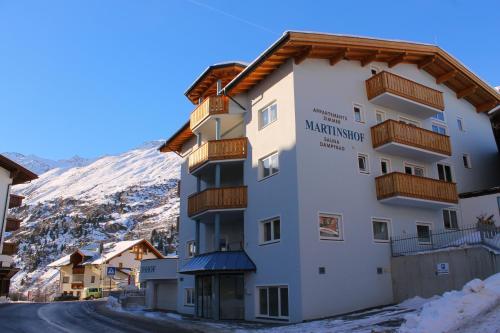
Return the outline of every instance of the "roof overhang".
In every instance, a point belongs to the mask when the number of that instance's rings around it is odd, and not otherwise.
[[[284,35],[273,44],[231,81],[224,87],[224,94],[231,96],[246,92],[270,74],[289,59],[293,58],[297,65],[307,58],[326,59],[333,65],[342,60],[359,61],[361,65],[365,66],[372,62],[387,62],[390,68],[402,63],[414,64],[436,78],[436,82],[444,84],[455,92],[458,98],[463,98],[476,107],[477,112],[488,112],[500,104],[500,94],[494,89],[456,59],[442,49],[435,45],[393,40],[386,40],[363,37],[306,32],[286,31]]]
[[[185,264],[179,272],[182,274],[193,274],[233,272],[239,272],[256,271],[256,266],[244,251],[218,251],[199,255],[194,257]]]
[[[194,136],[190,128],[190,122],[188,121],[162,145],[160,146],[159,151],[164,153],[169,152],[173,152],[180,153],[184,144],[190,139]]]
[[[38,178],[38,176],[34,173],[13,161],[4,156],[0,154],[0,167],[1,167],[11,172],[11,177],[13,180],[12,185],[15,185],[28,182]]]

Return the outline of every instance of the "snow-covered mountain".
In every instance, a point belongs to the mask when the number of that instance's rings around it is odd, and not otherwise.
[[[39,175],[44,173],[51,169],[58,168],[63,169],[67,169],[75,167],[80,167],[85,166],[93,162],[95,159],[82,158],[76,155],[69,159],[55,160],[48,159],[44,158],[34,155],[24,155],[19,153],[11,152],[6,152],[1,154],[3,155],[12,160],[13,160]]]
[[[23,207],[14,209],[9,213],[23,219],[20,230],[10,234],[7,239],[18,243],[17,266],[22,270],[13,278],[12,289],[20,292],[54,290],[58,275],[57,271],[45,268],[47,264],[77,248],[87,244],[107,240],[113,241],[140,238],[152,240],[158,248],[173,251],[176,246],[176,236],[175,223],[178,215],[179,201],[176,193],[178,180],[180,176],[180,158],[173,153],[163,154],[157,150],[162,141],[155,141],[118,155],[106,156],[93,161],[83,160],[74,166],[62,163],[52,164],[50,160],[29,158],[23,155],[6,154],[11,158],[27,167],[44,164],[49,169],[33,182],[12,187],[13,192],[25,196]]]

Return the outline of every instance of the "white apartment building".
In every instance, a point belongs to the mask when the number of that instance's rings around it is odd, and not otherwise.
[[[180,197],[178,312],[208,318],[296,322],[340,314],[393,302],[391,279],[391,237],[415,234],[423,247],[432,231],[476,222],[460,220],[457,194],[500,185],[499,156],[487,112],[500,103],[500,95],[457,60],[437,46],[417,43],[304,32],[287,32],[250,64],[233,62],[209,66],[185,93],[195,106],[189,121],[160,148],[164,152],[175,152],[183,157]]]

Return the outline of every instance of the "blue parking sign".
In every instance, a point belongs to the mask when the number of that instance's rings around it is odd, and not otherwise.
[[[107,276],[114,276],[116,272],[116,268],[114,267],[108,267],[107,270]]]

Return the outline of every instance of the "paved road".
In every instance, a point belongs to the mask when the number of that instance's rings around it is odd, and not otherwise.
[[[85,333],[89,332],[96,333],[115,333],[119,332],[134,333],[151,333],[155,332],[178,333],[201,332],[197,330],[179,326],[175,321],[155,320],[109,310],[105,305],[105,301],[83,301],[78,302],[36,303],[18,303],[0,304],[0,332],[31,333]]]

